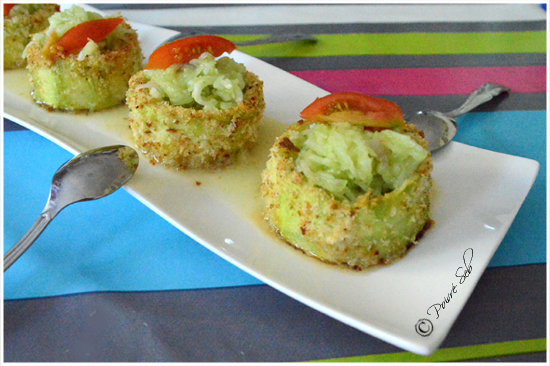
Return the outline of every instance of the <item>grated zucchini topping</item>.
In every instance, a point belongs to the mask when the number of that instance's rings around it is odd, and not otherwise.
[[[312,125],[304,131],[294,131],[290,136],[290,140],[300,151],[295,161],[296,170],[301,173],[313,184],[324,189],[333,194],[336,198],[354,200],[361,195],[370,191],[370,195],[378,195],[390,192],[399,187],[415,172],[419,165],[429,153],[409,136],[388,129],[377,132],[364,130],[362,126],[352,125],[346,122],[327,125],[318,123]]]
[[[244,66],[227,57],[217,59],[206,51],[197,59],[191,60],[189,64],[183,65],[173,65],[165,70],[144,70],[145,74],[150,81],[140,88],[148,88],[155,98],[169,101],[172,105],[205,110],[226,110],[236,107],[243,99],[243,90],[245,86],[245,76],[246,70]]]
[[[68,9],[54,14],[49,18],[50,25],[46,31],[41,33],[37,33],[33,36],[33,40],[42,44],[46,44],[54,40],[61,38],[67,31],[76,26],[87,21],[96,20],[105,18],[120,17],[120,13],[111,16],[105,17],[97,13],[85,10],[81,7],[74,5]],[[101,49],[112,49],[116,47],[116,41],[124,38],[125,34],[129,32],[128,29],[119,26],[102,41],[97,44],[90,39],[84,48],[80,52],[77,59],[81,61],[87,56],[95,53],[99,53]]]

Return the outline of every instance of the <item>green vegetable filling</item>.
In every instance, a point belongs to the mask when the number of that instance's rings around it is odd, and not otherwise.
[[[373,195],[380,195],[390,192],[399,187],[415,172],[421,162],[428,156],[428,152],[409,136],[388,129],[377,132],[365,131],[363,127],[347,123],[321,124],[317,123],[300,132],[294,132],[290,137],[291,141],[300,151],[295,161],[296,170],[304,174],[308,181],[332,193],[336,198],[354,200],[359,196],[368,192]]]
[[[10,12],[10,18],[12,18],[20,16],[29,16],[45,7],[41,4],[16,4],[16,6],[14,6]]]
[[[59,39],[68,31],[72,28],[82,23],[93,20],[103,19],[104,17],[97,13],[84,10],[83,8],[74,5],[62,12],[56,12],[48,19],[50,25],[44,33],[37,33],[33,36],[33,40],[44,44],[48,38],[54,36]],[[78,60],[82,61],[86,56],[104,49],[110,50],[116,48],[117,40],[123,39],[127,32],[131,32],[127,29],[119,26],[102,41],[97,44],[93,41],[89,40],[85,47],[81,50],[78,56]],[[120,13],[104,18],[120,17]]]
[[[105,18],[98,13],[87,11],[80,7],[75,5],[74,5],[62,12],[58,12],[54,14],[49,18],[50,26],[46,34],[48,37],[51,33],[55,32],[58,37],[64,35],[67,31],[76,26],[87,21],[102,19]],[[127,31],[121,27],[117,27],[108,37],[108,39],[123,38],[124,34]],[[113,14],[115,15],[104,17],[107,18],[113,18],[120,17],[120,14]]]
[[[245,76],[246,70],[244,66],[227,57],[216,60],[210,53],[206,52],[197,59],[191,60],[189,64],[183,65],[173,65],[165,70],[144,70],[150,81],[141,87],[149,88],[153,97],[169,101],[173,105],[197,109],[211,110],[220,109],[225,110],[233,108],[243,100],[243,90],[245,86]]]

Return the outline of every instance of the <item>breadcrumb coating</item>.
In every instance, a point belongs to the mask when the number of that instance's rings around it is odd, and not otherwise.
[[[243,93],[243,101],[233,108],[225,110],[203,110],[171,105],[169,101],[158,99],[151,94],[148,88],[140,87],[149,81],[144,72],[142,71],[132,77],[127,95],[127,104],[130,109],[130,124],[136,145],[149,157],[152,164],[160,164],[179,170],[190,168],[218,168],[230,164],[256,140],[265,105],[263,93],[263,82],[254,74],[247,71],[245,75],[246,84]]]
[[[432,183],[432,162],[429,155],[403,184],[390,192],[374,195],[370,190],[353,200],[338,198],[307,180],[304,175],[296,170],[295,161],[300,151],[289,138],[296,131],[304,130],[310,126],[311,122],[301,121],[292,125],[277,139],[270,152],[270,156],[262,176],[262,195],[265,202],[265,217],[272,229],[280,235],[285,241],[309,255],[329,263],[347,266],[356,269],[361,269],[380,264],[388,264],[404,256],[408,250],[433,223],[429,218]],[[415,126],[406,124],[399,132],[408,135],[427,151],[426,143]]]
[[[74,111],[80,110],[91,111],[96,111],[123,104],[130,77],[142,68],[143,57],[136,32],[124,21],[120,26],[125,29],[123,38],[114,40],[112,45],[96,52],[91,52],[80,61],[78,53],[66,55],[58,54],[55,58],[46,57],[43,51],[44,45],[44,40],[33,40],[27,48],[26,53],[33,91],[32,96],[36,102],[52,109]]]
[[[54,4],[20,4],[11,9],[10,15],[4,18],[4,33],[3,37],[4,45],[3,44],[4,69],[12,69],[25,67],[27,63],[23,55],[23,51],[31,39],[32,35],[45,29],[49,26],[48,18],[58,10],[58,5]]]

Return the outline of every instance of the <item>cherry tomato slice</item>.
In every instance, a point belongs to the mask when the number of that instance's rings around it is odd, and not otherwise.
[[[80,50],[88,43],[89,39],[97,43],[103,40],[116,29],[115,28],[123,22],[123,18],[118,17],[116,18],[108,18],[88,21],[79,24],[67,31],[57,42],[57,46],[62,48],[64,54],[67,55]]]
[[[178,40],[166,44],[160,47],[152,53],[146,66],[145,69],[165,69],[174,64],[185,64],[192,60],[197,58],[205,52],[209,52],[215,57],[219,57],[225,52],[230,53],[236,49],[236,46],[230,41],[221,37],[215,36],[203,35]]]
[[[4,14],[5,17],[9,16],[11,9],[17,4],[3,4]]]
[[[404,124],[403,115],[401,110],[395,103],[382,99],[369,96],[354,92],[344,92],[331,94],[321,98],[318,98],[301,112],[300,116],[302,119],[314,122],[346,122],[363,125],[367,127],[378,128],[390,128],[397,127]]]

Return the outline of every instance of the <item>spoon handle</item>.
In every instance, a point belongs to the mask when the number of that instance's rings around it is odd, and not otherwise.
[[[301,34],[297,33],[295,34],[287,34],[273,35],[266,38],[259,39],[248,41],[234,42],[236,45],[241,46],[259,45],[263,44],[280,43],[288,42],[307,41],[314,43],[317,41],[315,37],[305,34]]]
[[[463,115],[472,110],[478,106],[490,100],[494,97],[504,92],[510,92],[509,88],[499,85],[491,83],[488,83],[483,85],[471,94],[465,102],[458,108],[450,112],[444,113],[445,116],[452,118],[456,118]]]
[[[51,210],[45,210],[41,214],[37,220],[25,235],[4,255],[4,272],[30,247],[48,225],[56,215]]]
[[[308,41],[312,43],[316,43],[317,39],[313,36],[306,34],[297,33],[293,34],[288,34],[272,35],[268,37],[249,41],[233,42],[236,46],[243,46],[258,45],[276,43],[294,42],[303,41]],[[199,35],[206,34],[196,31],[188,31],[190,32],[180,33],[175,35],[169,38],[162,43],[162,45],[171,42],[181,39]]]

